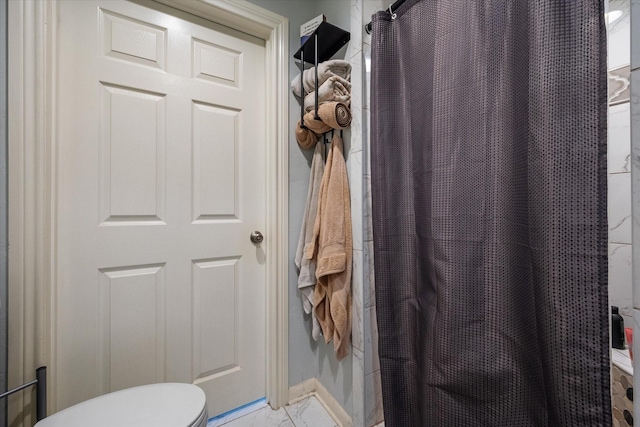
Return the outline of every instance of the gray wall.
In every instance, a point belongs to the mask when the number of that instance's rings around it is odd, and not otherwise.
[[[6,391],[7,383],[7,276],[7,150],[7,0],[0,0],[0,391]],[[6,399],[0,402],[0,426],[6,425]]]
[[[289,238],[291,267],[289,271],[290,294],[289,307],[289,384],[294,385],[314,376],[324,385],[350,415],[352,415],[353,364],[351,354],[339,363],[334,356],[332,342],[328,345],[321,341],[316,342],[311,339],[311,318],[303,312],[300,295],[296,288],[297,274],[293,261],[299,233],[308,186],[310,169],[309,158],[311,153],[301,149],[293,139],[290,151],[290,201]],[[315,8],[302,14],[302,23],[322,13],[327,17],[327,21],[349,32],[350,20],[350,2],[343,0],[316,0],[311,2]],[[290,32],[292,36],[292,55],[299,47],[299,24],[290,23]],[[299,117],[298,103],[291,97],[290,110],[293,114],[291,125],[292,130]],[[347,161],[350,148],[350,132],[346,130],[344,136],[344,151]],[[344,58],[346,49],[342,49],[334,58]],[[292,79],[298,72],[298,68],[292,68]],[[294,171],[300,174],[293,176]]]
[[[304,313],[299,293],[297,289],[297,271],[293,262],[305,204],[310,171],[311,150],[307,151],[301,149],[295,140],[294,127],[299,117],[299,105],[290,93],[289,103],[290,117],[289,166],[289,356],[289,385],[293,386],[311,378],[317,378],[337,400],[350,415],[352,411],[352,362],[351,355],[339,362],[334,357],[332,344],[327,345],[323,342],[314,342],[311,337],[311,321],[309,316]],[[301,24],[322,13],[327,17],[327,21],[348,31],[350,23],[350,2],[343,0],[248,0],[254,3],[289,19],[290,53],[289,81],[299,72],[292,56],[300,46],[299,29]],[[349,152],[349,136],[348,131],[345,135],[345,153]],[[344,58],[344,48],[334,57]]]

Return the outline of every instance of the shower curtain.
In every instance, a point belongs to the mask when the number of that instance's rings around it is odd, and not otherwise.
[[[609,383],[607,278],[606,157],[606,48],[602,0],[408,0],[397,10],[374,15],[372,36],[371,161],[376,297],[385,424],[389,427],[611,426]]]

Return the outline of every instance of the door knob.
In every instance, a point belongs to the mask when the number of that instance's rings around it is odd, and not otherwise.
[[[251,242],[255,244],[257,244],[261,243],[264,239],[264,237],[262,233],[258,231],[255,231],[251,233],[250,238]]]

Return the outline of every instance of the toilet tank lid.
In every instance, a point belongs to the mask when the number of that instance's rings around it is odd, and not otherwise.
[[[206,397],[203,391],[196,385],[176,383],[162,383],[131,388],[107,394],[85,401],[61,411],[37,423],[36,427],[74,427],[78,426],[89,427],[110,427],[114,426],[127,427],[131,426],[178,427],[191,427],[202,414],[206,406]]]

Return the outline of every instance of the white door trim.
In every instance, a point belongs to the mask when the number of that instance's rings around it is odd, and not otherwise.
[[[56,44],[57,0],[8,3],[8,60],[9,204],[9,386],[14,387],[34,378],[36,367],[42,365],[55,366],[55,292],[57,180],[56,109]],[[266,398],[275,409],[286,403],[288,396],[288,238],[288,19],[243,0],[156,0],[162,3],[263,39],[266,43],[267,185],[267,222],[265,243],[271,256],[267,257],[266,380]],[[9,401],[9,423],[22,418],[25,424],[33,425],[33,416],[24,409],[32,399],[29,391],[13,396]],[[55,390],[56,373],[49,369],[49,391]],[[56,395],[49,394],[49,410],[56,410]]]

